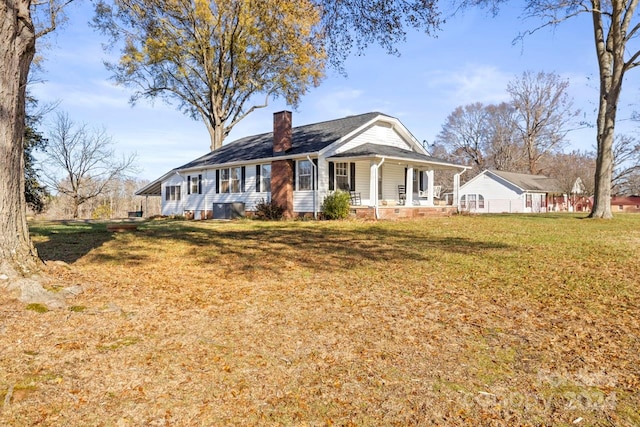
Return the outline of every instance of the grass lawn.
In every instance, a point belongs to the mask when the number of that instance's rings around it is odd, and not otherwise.
[[[159,220],[142,223],[136,232],[110,233],[99,223],[31,223],[32,237],[53,281],[51,287],[80,284],[86,289],[63,310],[45,311],[40,306],[26,306],[0,295],[0,425],[358,425],[492,425],[640,426],[640,215],[619,215],[613,221],[586,220],[577,215],[466,216],[394,222],[232,222]]]

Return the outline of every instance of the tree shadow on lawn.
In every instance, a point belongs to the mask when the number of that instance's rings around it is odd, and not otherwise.
[[[343,271],[353,269],[366,263],[416,261],[430,261],[437,251],[458,254],[477,254],[490,251],[511,249],[509,245],[501,243],[482,241],[464,237],[445,237],[400,227],[388,227],[384,225],[359,225],[347,226],[343,224],[286,222],[265,224],[260,222],[220,223],[205,222],[199,223],[182,222],[175,225],[150,224],[136,235],[136,243],[127,249],[138,256],[126,260],[110,254],[96,253],[97,259],[107,262],[117,262],[140,263],[145,262],[145,247],[160,250],[165,246],[177,243],[192,246],[185,251],[185,262],[194,262],[200,265],[215,265],[226,264],[234,272],[244,272],[252,275],[261,271],[279,272],[284,267],[298,267],[316,271]]]
[[[78,260],[92,250],[99,247],[113,239],[113,233],[107,231],[105,223],[89,221],[49,221],[45,223],[40,222],[30,225],[30,234],[40,257],[44,261],[50,261],[59,260],[69,264]]]
[[[257,222],[219,223],[207,221],[199,222],[175,222],[141,223],[138,231],[131,234],[116,251],[96,252],[92,258],[97,262],[138,265],[149,261],[152,254],[176,244],[186,244],[192,247],[186,249],[185,262],[195,262],[199,265],[230,264],[230,270],[252,274],[267,270],[277,273],[285,266],[295,266],[317,271],[341,271],[350,270],[366,263],[414,261],[428,261],[434,257],[434,250],[457,254],[477,254],[489,251],[510,249],[509,245],[493,242],[486,242],[464,237],[449,237],[435,236],[425,231],[380,225],[360,225],[346,226],[340,223],[311,223],[289,222],[269,223]],[[43,260],[60,260],[71,263],[114,238],[112,233],[107,232],[104,224],[84,224],[84,227],[63,223],[55,227],[34,227],[32,234],[39,240],[42,236],[47,239],[35,244]]]

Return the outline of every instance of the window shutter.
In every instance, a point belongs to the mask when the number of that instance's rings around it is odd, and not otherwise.
[[[241,168],[241,192],[245,192],[245,186],[246,172],[246,168],[247,167],[243,166]]]
[[[334,162],[329,162],[329,191],[333,191],[335,188],[335,167]]]
[[[406,167],[404,170],[404,183],[406,189],[407,183],[407,179],[408,171]]]
[[[424,171],[420,171],[419,174],[419,191],[424,191]]]
[[[198,194],[202,194],[202,174],[198,175]]]
[[[313,165],[314,163],[313,174],[313,183],[312,187],[315,191],[317,189],[318,173],[318,159],[316,158],[317,159],[312,159]]]
[[[351,162],[350,165],[350,191],[355,191],[355,173],[356,175],[355,168],[356,170],[355,166],[356,166],[354,162]]]
[[[165,200],[170,200],[170,190],[169,186],[166,186],[165,189]]]
[[[218,169],[216,169],[216,191],[215,189],[216,194],[219,194],[220,192],[220,170]]]
[[[187,194],[190,194],[191,192],[191,177],[189,176],[187,176]]]
[[[260,192],[261,190],[261,165],[256,165],[256,192]]]
[[[291,163],[293,170],[293,181],[292,183],[293,187],[293,191],[296,191],[297,172],[297,161],[291,161]]]

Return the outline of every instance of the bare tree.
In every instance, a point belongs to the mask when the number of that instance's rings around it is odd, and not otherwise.
[[[556,179],[560,185],[562,191],[567,194],[574,194],[574,186],[578,180],[582,183],[582,195],[587,196],[593,195],[594,189],[594,175],[596,159],[595,153],[584,151],[576,150],[568,153],[555,153],[549,156],[540,162],[540,167],[545,175],[549,176]]]
[[[104,129],[90,130],[86,124],[78,125],[74,124],[66,114],[59,113],[53,128],[49,135],[49,142],[43,169],[47,184],[52,187],[55,192],[68,196],[72,201],[72,217],[77,219],[79,212],[79,207],[86,202],[97,197],[105,192],[113,182],[124,177],[126,173],[135,171],[135,154],[119,158],[116,155],[111,138]]]
[[[515,124],[519,132],[528,163],[528,172],[532,174],[539,174],[538,163],[543,156],[560,149],[567,143],[565,138],[572,120],[579,114],[579,110],[573,110],[572,101],[566,92],[569,85],[568,80],[562,80],[557,74],[540,72],[535,74],[527,71],[518,79],[508,84],[507,90],[511,96],[511,103],[515,111]]]
[[[596,166],[594,203],[590,216],[594,218],[612,218],[610,202],[614,163],[613,147],[618,105],[626,73],[640,64],[640,44],[638,44],[638,35],[640,24],[635,16],[639,0],[615,1],[590,0],[528,0],[526,10],[528,15],[539,17],[544,21],[543,25],[529,32],[531,33],[545,27],[557,25],[567,20],[586,13],[591,17],[596,56],[599,70],[599,99],[597,119],[597,161]]]
[[[486,126],[488,135],[488,139],[486,149],[486,155],[492,167],[498,170],[511,171],[519,171],[523,170],[524,151],[517,134],[516,117],[516,109],[509,103],[502,103],[498,105],[489,105],[486,107],[487,113],[486,117],[487,121]]]
[[[474,167],[475,171],[478,172],[488,166],[485,158],[488,139],[488,134],[486,129],[487,123],[487,111],[485,107],[482,103],[476,103],[467,105],[463,107],[458,107],[447,117],[446,121],[436,139],[436,143],[445,147],[451,155],[459,160],[465,160]]]
[[[637,182],[640,175],[640,143],[637,139],[627,135],[616,135],[613,148],[614,168],[612,178],[612,193],[616,195],[633,195],[638,191]]]
[[[386,49],[389,54],[398,54],[396,44],[405,41],[407,30],[411,28],[419,30],[430,36],[438,30],[443,21],[436,1],[428,0],[406,0],[402,1],[392,0],[314,0],[315,5],[322,11],[322,26],[325,37],[325,43],[331,63],[337,68],[341,69],[342,63],[354,48],[360,53],[371,44],[375,43]]]

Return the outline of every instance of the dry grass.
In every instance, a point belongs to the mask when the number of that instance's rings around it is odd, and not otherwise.
[[[32,223],[34,239],[51,275],[64,285],[82,284],[87,290],[72,301],[70,309],[39,312],[0,296],[0,425],[422,425],[640,425],[640,264],[640,216],[626,215],[611,221],[582,220],[572,215],[541,216],[472,216],[392,222],[202,222],[156,221],[142,224],[136,233],[107,233],[104,224]]]

